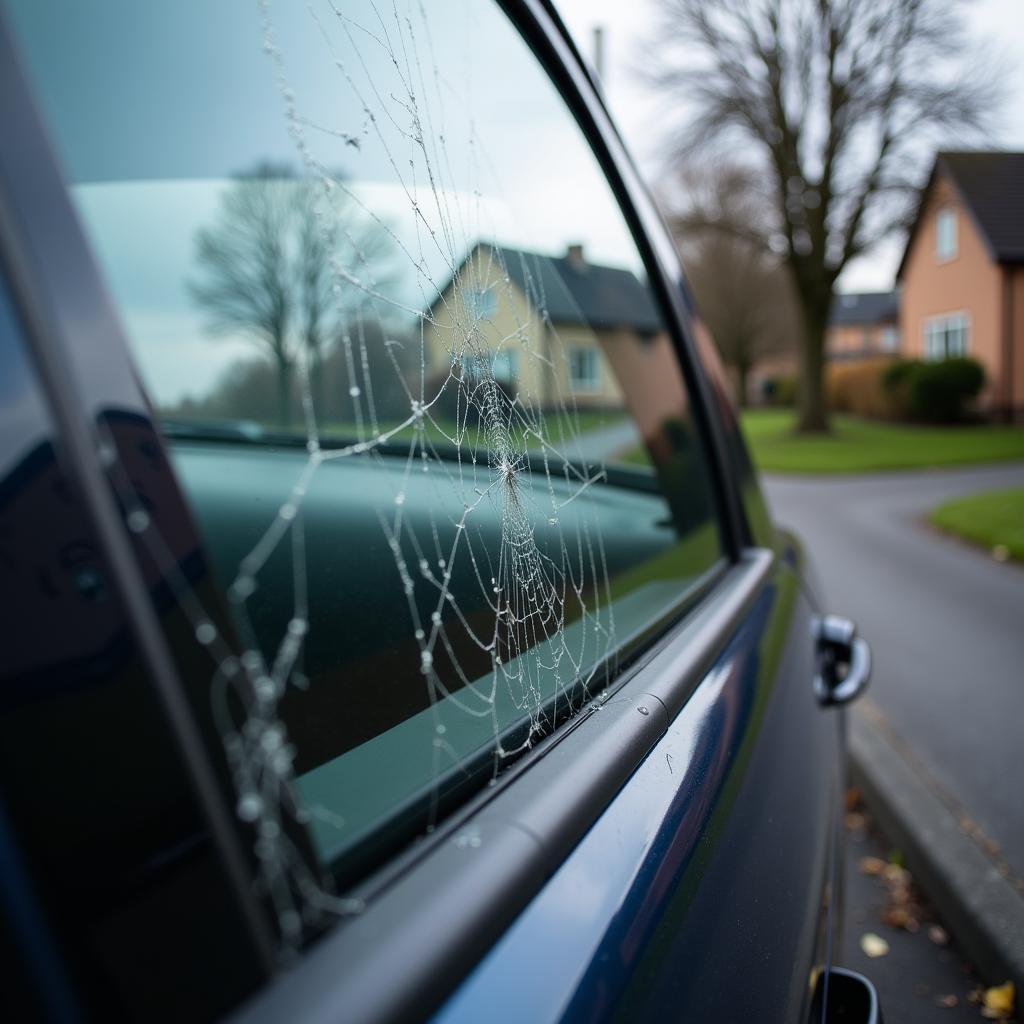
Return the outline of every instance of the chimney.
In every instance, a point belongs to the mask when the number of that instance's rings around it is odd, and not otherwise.
[[[601,24],[593,27],[593,65],[597,80],[598,86],[603,88],[605,69],[605,59],[604,28]]]
[[[577,270],[582,270],[586,268],[586,261],[584,257],[583,245],[579,243],[568,244],[566,255],[566,259],[573,268]]]

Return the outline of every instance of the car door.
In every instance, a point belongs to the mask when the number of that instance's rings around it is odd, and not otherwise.
[[[99,642],[92,658],[58,657],[63,684],[5,709],[7,799],[40,900],[29,919],[52,941],[32,964],[66,980],[67,1002],[94,1016],[209,1019],[236,1007],[242,1019],[595,1018],[800,1019],[827,954],[840,762],[838,720],[816,704],[811,619],[796,544],[775,535],[758,494],[707,333],[688,304],[679,265],[596,95],[550,9],[479,2],[443,11],[368,3],[151,8],[128,3],[62,11],[59,35],[47,4],[7,3],[3,129],[23,143],[3,153],[3,257],[13,313],[6,343],[29,352],[79,530],[93,547],[112,640],[76,610],[60,614]],[[89,900],[75,900],[75,860],[33,809],[88,806]],[[35,512],[20,512],[20,530],[48,553],[57,539]],[[7,469],[22,511],[27,469]]]

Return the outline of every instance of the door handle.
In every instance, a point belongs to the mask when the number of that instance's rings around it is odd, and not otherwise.
[[[848,619],[832,615],[814,619],[813,633],[816,650],[816,666],[813,686],[815,695],[824,707],[846,704],[857,698],[866,688],[870,679],[872,663],[870,647],[863,638],[858,637],[855,624]]]

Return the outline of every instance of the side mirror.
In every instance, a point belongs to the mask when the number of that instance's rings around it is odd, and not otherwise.
[[[842,968],[834,967],[819,976],[815,989],[808,1024],[883,1024],[877,993],[871,982],[861,974]]]
[[[867,687],[871,672],[871,653],[867,642],[856,636],[856,627],[851,620],[831,615],[814,621],[813,627],[816,650],[816,669],[813,684],[815,694],[822,705],[827,706],[846,704],[860,696]]]

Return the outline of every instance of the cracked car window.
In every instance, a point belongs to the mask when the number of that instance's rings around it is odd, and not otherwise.
[[[181,574],[170,573],[174,600],[191,624],[189,642],[206,651],[205,701],[234,785],[237,817],[253,827],[255,860],[287,948],[322,917],[359,911],[361,903],[337,893],[404,841],[433,829],[447,809],[610,689],[629,660],[679,614],[693,589],[722,559],[704,455],[670,337],[631,234],[585,137],[528,47],[498,7],[480,0],[438,5],[363,2],[143,4],[113,1],[82,6],[12,2],[12,20],[84,222],[216,576],[227,620]],[[112,467],[127,524],[159,564],[174,567],[173,546],[135,493],[132,466]],[[293,841],[297,826],[309,840],[312,862]]]

